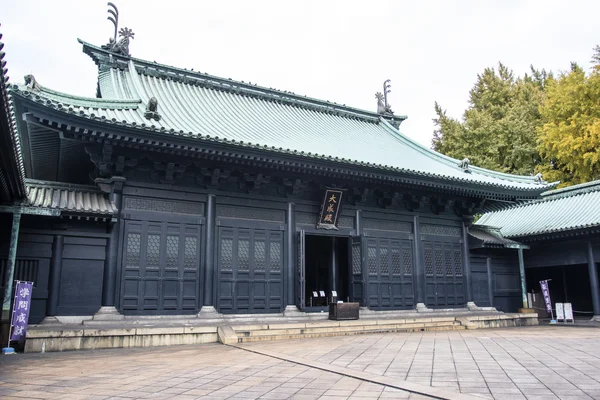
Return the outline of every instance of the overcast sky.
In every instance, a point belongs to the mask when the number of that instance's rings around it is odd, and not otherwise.
[[[600,1],[511,1],[373,1],[287,1],[113,0],[120,12],[120,27],[129,27],[136,33],[129,50],[134,57],[276,88],[369,110],[376,111],[375,92],[380,91],[385,78],[393,80],[389,101],[396,114],[409,116],[400,128],[402,132],[429,147],[433,132],[434,102],[438,100],[451,116],[460,117],[467,106],[468,93],[479,73],[501,61],[520,75],[528,71],[530,65],[555,71],[567,70],[572,60],[588,68],[594,46],[600,43],[599,25]],[[59,91],[95,97],[97,69],[91,59],[82,53],[77,37],[99,46],[113,36],[113,26],[106,18],[106,0],[0,0],[0,20],[11,82],[22,82],[24,74],[33,73],[40,84]]]

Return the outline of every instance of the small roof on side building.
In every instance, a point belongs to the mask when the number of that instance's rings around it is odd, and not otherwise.
[[[600,229],[600,180],[599,180],[555,190],[548,191],[542,194],[542,199],[533,201],[499,211],[487,213],[478,220],[476,225],[489,225],[499,227],[503,236],[511,238],[530,238],[542,235],[550,235],[567,234],[589,230]]]
[[[26,179],[27,193],[27,201],[22,204],[23,206],[49,210],[55,210],[59,215],[66,216],[74,216],[78,218],[83,217],[87,219],[109,219],[119,212],[115,204],[109,200],[107,195],[93,186],[60,183]]]
[[[505,237],[502,234],[500,228],[483,225],[472,225],[468,231],[470,236],[469,244],[471,249],[480,248],[511,248],[515,249],[522,248],[527,248],[529,247],[518,242]]]

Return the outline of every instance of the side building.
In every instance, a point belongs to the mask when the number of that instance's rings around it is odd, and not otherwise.
[[[600,180],[560,189],[552,190],[542,194],[542,199],[484,215],[477,223],[498,227],[502,236],[527,244],[531,248],[523,253],[527,280],[527,292],[538,293],[533,305],[539,313],[544,313],[544,301],[540,294],[539,280],[550,280],[549,287],[552,301],[561,303],[568,302],[572,303],[576,318],[590,318],[600,322],[600,288],[598,280],[598,260],[600,260],[600,203]]]
[[[381,95],[378,113],[137,59],[118,49],[97,47],[82,41],[84,51],[98,66],[97,98],[85,98],[54,91],[27,75],[25,85],[8,85],[20,139],[27,194],[20,206],[47,210],[46,216],[28,215],[21,221],[14,276],[26,276],[36,284],[32,323],[51,316],[66,321],[102,316],[147,315],[293,313],[319,311],[334,296],[343,301],[356,301],[373,310],[473,307],[474,296],[487,281],[472,280],[468,232],[474,215],[513,202],[537,198],[553,186],[536,177],[516,176],[490,171],[439,154],[404,136],[398,129],[405,117],[394,115]],[[7,259],[10,229],[4,229],[0,258]],[[327,221],[326,211],[334,194],[335,219]],[[508,271],[518,279],[518,264]],[[9,208],[4,208],[6,219],[10,222]]]

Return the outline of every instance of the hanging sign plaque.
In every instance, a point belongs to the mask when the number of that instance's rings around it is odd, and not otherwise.
[[[324,229],[338,229],[337,226],[338,218],[341,211],[341,202],[343,194],[343,190],[335,189],[327,189],[324,198],[317,226],[317,228]]]

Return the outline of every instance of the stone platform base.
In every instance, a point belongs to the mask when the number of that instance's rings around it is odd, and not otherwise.
[[[85,350],[114,348],[147,347],[221,342],[227,344],[258,341],[390,332],[424,331],[435,330],[453,330],[538,325],[537,314],[516,314],[469,312],[458,310],[453,316],[447,309],[442,312],[429,311],[426,315],[408,312],[384,313],[378,316],[376,312],[366,312],[364,316],[361,309],[361,319],[349,321],[331,321],[324,318],[317,319],[313,316],[290,318],[268,318],[251,320],[241,317],[237,319],[232,317],[214,322],[205,320],[182,320],[170,319],[164,320],[148,319],[108,321],[102,326],[95,324],[64,325],[62,324],[29,326],[25,346],[25,352],[47,352],[73,350]]]

